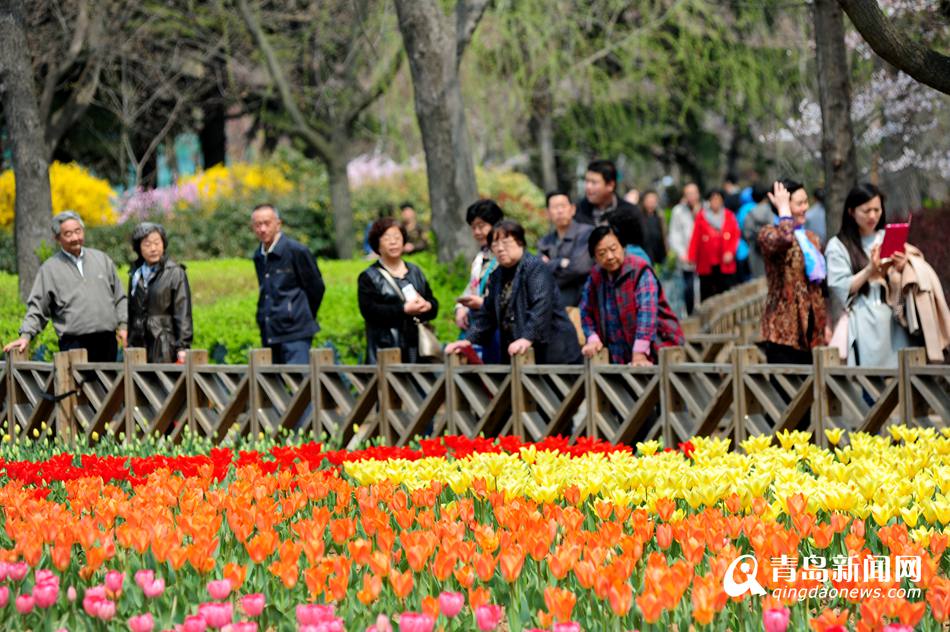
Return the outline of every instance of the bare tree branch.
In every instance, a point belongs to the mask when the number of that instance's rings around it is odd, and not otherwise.
[[[346,116],[346,126],[352,126],[356,122],[360,115],[382,95],[392,82],[402,66],[405,51],[401,45],[393,49],[388,60],[383,66],[383,71],[371,83],[367,90],[363,90],[356,102],[350,109]]]
[[[470,42],[477,27],[491,0],[458,0],[456,7],[456,65],[460,64],[465,50]]]
[[[839,3],[855,27],[873,50],[884,60],[903,71],[918,81],[945,94],[950,94],[950,58],[912,39],[912,35],[903,32],[890,21],[881,9],[876,0],[839,0]]]
[[[270,43],[259,22],[250,10],[246,0],[238,0],[239,9],[249,30],[254,38],[264,57],[271,76],[277,88],[284,106],[302,137],[326,160],[332,160],[333,152],[330,142],[326,138],[307,123],[295,100],[275,52]]]

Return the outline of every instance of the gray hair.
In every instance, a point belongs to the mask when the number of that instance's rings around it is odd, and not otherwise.
[[[251,215],[258,210],[269,209],[274,213],[276,219],[281,220],[280,212],[276,206],[272,204],[268,203],[264,203],[256,205],[252,211]]]
[[[78,222],[83,229],[85,224],[79,214],[71,210],[66,210],[54,216],[51,225],[52,232],[55,237],[59,237],[61,230],[61,225],[69,220],[74,220]]]

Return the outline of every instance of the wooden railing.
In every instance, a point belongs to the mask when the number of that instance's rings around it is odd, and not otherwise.
[[[132,437],[158,432],[177,438],[185,428],[220,441],[230,432],[273,435],[281,428],[299,428],[336,437],[343,445],[353,446],[371,437],[382,437],[389,445],[403,445],[419,434],[512,435],[535,441],[551,435],[599,437],[616,443],[658,437],[670,446],[696,435],[728,436],[737,444],[748,436],[790,429],[810,430],[816,443],[824,444],[824,428],[835,427],[878,433],[894,423],[944,428],[950,419],[950,365],[927,365],[923,349],[902,350],[898,369],[842,367],[834,349],[815,349],[811,366],[767,365],[756,347],[737,344],[734,336],[692,336],[685,347],[663,349],[657,367],[610,366],[604,353],[578,366],[534,365],[530,354],[515,358],[510,365],[465,365],[454,355],[441,364],[401,364],[399,350],[383,350],[376,366],[334,365],[331,350],[313,349],[308,365],[272,365],[269,350],[252,350],[248,365],[209,365],[207,351],[189,350],[185,364],[146,364],[144,349],[127,349],[122,363],[89,363],[83,350],[57,353],[52,364],[9,357],[0,365],[0,419],[6,420],[6,431],[28,438],[46,422],[61,436],[82,439],[97,433]]]

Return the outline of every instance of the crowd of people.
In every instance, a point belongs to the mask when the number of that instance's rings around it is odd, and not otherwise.
[[[605,349],[611,363],[648,366],[657,362],[660,348],[684,343],[679,317],[667,295],[672,289],[687,315],[695,310],[695,284],[703,301],[757,275],[767,277],[768,292],[761,328],[763,349],[770,363],[811,363],[812,347],[834,345],[849,365],[896,367],[898,349],[913,345],[925,345],[930,361],[942,361],[950,343],[950,316],[939,279],[920,251],[908,243],[880,257],[886,222],[884,194],[871,184],[856,185],[846,198],[839,233],[825,242],[825,212],[819,193],[813,206],[803,184],[785,179],[766,189],[752,186],[741,189],[733,177],[703,196],[695,183],[687,184],[666,225],[657,191],[617,193],[618,171],[610,161],[598,160],[587,165],[584,196],[576,204],[569,193],[557,190],[545,196],[551,231],[530,245],[524,228],[492,200],[478,200],[466,210],[466,220],[478,250],[471,264],[469,281],[453,307],[459,338],[443,347],[430,329],[440,307],[422,269],[404,257],[427,247],[427,237],[410,203],[402,206],[400,220],[383,216],[367,227],[366,246],[375,259],[358,278],[358,305],[366,326],[366,362],[375,363],[380,349],[400,348],[404,362],[419,362],[455,352],[486,363],[505,363],[531,349],[537,363],[574,364]],[[193,334],[190,292],[185,267],[167,257],[168,238],[162,225],[146,222],[135,228],[131,243],[136,256],[126,290],[110,257],[84,245],[84,222],[69,210],[54,217],[51,231],[62,249],[42,265],[32,289],[18,339],[3,349],[23,351],[51,320],[62,350],[85,348],[90,361],[115,361],[119,344],[146,348],[149,363],[183,362]],[[259,285],[257,319],[262,345],[271,349],[274,363],[306,364],[325,287],[316,261],[308,249],[284,233],[277,208],[265,203],[252,210],[250,223],[261,244],[252,255]],[[669,258],[675,260],[676,282],[665,290],[658,269]]]

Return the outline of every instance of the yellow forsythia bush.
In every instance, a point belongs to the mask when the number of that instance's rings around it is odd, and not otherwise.
[[[243,197],[249,194],[264,191],[274,195],[290,193],[293,189],[293,183],[286,177],[286,172],[289,167],[285,165],[236,163],[229,166],[218,164],[193,176],[180,179],[177,184],[180,188],[195,186],[199,200],[207,201],[223,198]]]
[[[116,194],[107,180],[95,177],[86,169],[75,163],[61,163],[57,161],[51,165],[49,171],[53,214],[68,210],[74,210],[82,216],[87,226],[113,225],[117,218],[112,206],[112,200]],[[15,179],[12,169],[0,173],[0,228],[10,228],[14,223]]]

